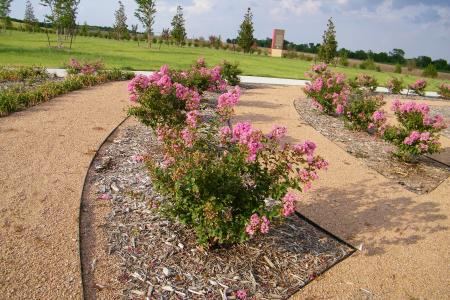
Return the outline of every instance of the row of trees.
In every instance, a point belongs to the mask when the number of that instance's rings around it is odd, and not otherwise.
[[[397,64],[401,66],[406,66],[411,69],[416,68],[425,68],[432,65],[439,71],[450,71],[450,64],[444,59],[431,60],[433,58],[426,56],[421,56],[409,59],[405,58],[405,52],[403,49],[395,48],[389,52],[381,52],[377,53],[372,51],[366,51],[362,50],[352,51],[344,48],[338,49],[338,45],[336,39],[336,30],[331,18],[328,22],[326,31],[324,32],[322,44],[316,44],[312,43],[306,44],[297,44],[284,40],[284,50],[303,52],[317,54],[319,59],[327,62],[331,62],[338,56],[352,59],[363,60],[369,60],[380,63]],[[260,47],[264,47],[271,48],[272,38],[267,38],[264,40],[256,40],[256,44]]]

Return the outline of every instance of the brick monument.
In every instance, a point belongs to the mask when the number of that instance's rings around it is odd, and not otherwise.
[[[285,30],[279,29],[275,29],[274,28],[272,37],[271,56],[274,57],[282,57],[283,52],[283,48],[284,40]]]

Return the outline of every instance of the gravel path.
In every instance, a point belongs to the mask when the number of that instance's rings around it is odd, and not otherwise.
[[[266,132],[270,130],[273,123],[288,126],[288,140],[311,139],[317,143],[318,153],[330,162],[329,170],[318,180],[314,189],[303,196],[298,207],[299,211],[323,227],[357,247],[362,249],[301,290],[293,299],[446,299],[450,293],[449,277],[450,245],[450,205],[448,198],[450,191],[450,177],[429,194],[417,195],[410,192],[366,166],[363,162],[349,154],[308,125],[296,112],[293,105],[294,100],[304,96],[300,87],[261,86],[245,92],[237,108],[238,120],[253,120],[255,124]],[[448,139],[442,142],[448,143]]]
[[[101,142],[117,125],[125,116],[124,107],[128,105],[126,82],[108,84],[68,94],[45,103],[0,119],[0,299],[80,299],[82,294],[78,238],[79,228],[78,218],[81,193],[86,172],[90,162]]]

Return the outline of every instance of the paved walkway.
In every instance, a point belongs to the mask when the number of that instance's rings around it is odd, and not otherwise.
[[[92,158],[103,140],[125,117],[124,107],[128,106],[126,82],[107,84],[97,87],[71,93],[42,104],[0,119],[0,299],[78,299],[82,298],[78,235],[80,198],[87,169]]]
[[[318,152],[330,162],[330,170],[323,174],[312,192],[308,192],[298,206],[299,211],[325,228],[356,246],[363,245],[363,250],[336,266],[302,290],[292,299],[440,299],[449,298],[450,292],[450,205],[448,196],[450,192],[450,178],[429,194],[418,196],[391,182],[334,144],[300,119],[293,106],[293,100],[301,95],[301,89],[297,87],[277,87],[273,86],[250,90],[242,98],[237,110],[239,120],[251,120],[264,131],[269,131],[273,123],[288,126],[289,140],[310,139],[318,143]]]

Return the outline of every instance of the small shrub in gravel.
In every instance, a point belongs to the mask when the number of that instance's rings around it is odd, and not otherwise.
[[[360,88],[369,90],[370,91],[375,91],[378,85],[376,78],[367,74],[359,74],[359,75],[352,79],[348,79],[349,84],[352,88],[353,89],[360,89]]]
[[[312,66],[312,71],[307,74],[311,79],[311,83],[307,83],[304,89],[305,94],[313,100],[313,104],[318,110],[331,115],[335,114],[339,115],[343,114],[351,90],[345,81],[345,75],[338,73],[332,73],[328,68],[326,64],[320,64]]]
[[[395,94],[400,94],[402,90],[404,87],[403,79],[395,77],[392,77],[387,83],[387,87],[390,93]]]
[[[68,64],[65,66],[68,74],[74,75],[77,74],[91,75],[96,73],[102,69],[104,67],[102,62],[100,61],[95,61],[89,62],[87,61],[81,62],[74,58],[71,58]]]
[[[439,87],[439,93],[442,98],[446,99],[450,99],[450,84],[446,83],[442,83]]]
[[[385,103],[382,95],[371,95],[361,92],[354,94],[349,98],[349,102],[346,108],[346,112],[344,116],[346,127],[355,130],[372,132],[384,129],[384,121],[386,120],[383,113],[380,109]]]
[[[227,61],[223,61],[221,65],[221,73],[222,77],[226,80],[229,85],[234,86],[239,85],[240,82],[239,75],[242,74],[242,70],[239,67],[238,63],[231,63]]]
[[[408,87],[410,91],[411,90],[416,94],[421,96],[425,95],[425,89],[427,85],[427,81],[422,79],[418,79],[417,81],[412,84],[411,83]]]
[[[181,71],[175,71],[169,69],[171,80],[174,82],[179,83],[186,87],[191,89],[195,89],[200,95],[207,91],[214,92],[218,92],[223,91],[227,88],[227,83],[224,79],[221,74],[222,70],[221,66],[216,66],[213,68],[208,68],[203,58],[200,58],[189,70]]]
[[[383,134],[384,139],[392,143],[397,146],[397,151],[394,153],[399,157],[407,161],[414,161],[418,155],[425,154],[431,154],[440,151],[440,142],[439,144],[440,131],[447,127],[441,115],[429,116],[429,106],[425,104],[419,104],[412,102],[403,103],[395,99],[392,108],[400,125],[396,126],[388,126]]]
[[[294,146],[281,143],[287,129],[281,126],[274,126],[272,131],[266,135],[247,122],[238,123],[233,127],[230,120],[234,112],[233,108],[240,98],[240,89],[237,87],[219,96],[216,107],[211,111],[199,110],[198,103],[199,99],[197,89],[192,89],[175,82],[166,66],[149,77],[136,77],[130,84],[131,99],[139,104],[137,108],[131,108],[130,112],[152,127],[162,144],[162,154],[148,157],[146,161],[153,182],[158,191],[169,200],[161,203],[160,211],[170,218],[176,219],[194,229],[199,244],[207,246],[215,246],[242,242],[258,234],[266,234],[272,226],[295,212],[297,197],[292,191],[311,187],[311,181],[318,179],[317,171],[327,167],[327,162],[314,154],[316,146],[312,141],[305,141]],[[189,105],[193,94],[196,99],[194,106]]]

